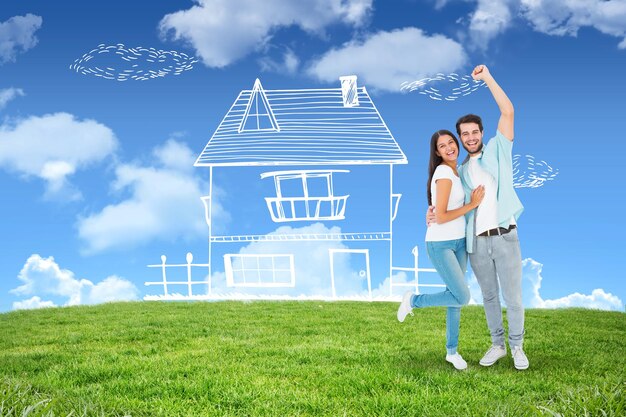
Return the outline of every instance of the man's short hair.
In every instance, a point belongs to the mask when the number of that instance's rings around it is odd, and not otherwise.
[[[457,120],[456,125],[456,130],[459,137],[461,136],[460,125],[466,123],[476,123],[479,127],[480,132],[482,133],[483,131],[482,119],[478,116],[473,114],[468,114],[464,116],[463,116]]]

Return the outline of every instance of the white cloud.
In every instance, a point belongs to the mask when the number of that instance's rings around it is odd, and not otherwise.
[[[207,232],[203,206],[200,197],[205,194],[206,182],[194,170],[193,164],[195,160],[193,153],[185,144],[171,140],[152,151],[156,161],[153,166],[140,166],[136,164],[121,164],[116,169],[116,178],[112,186],[115,192],[130,191],[131,195],[128,199],[105,207],[100,211],[78,220],[79,235],[86,245],[84,249],[85,253],[91,254],[112,249],[121,249],[137,246],[156,239],[169,240],[180,238],[189,239],[205,236]],[[219,203],[221,189],[214,187],[213,220],[216,227],[223,227],[229,220],[229,215]]]
[[[153,150],[153,154],[162,166],[165,168],[187,173],[191,173],[195,169],[193,165],[195,161],[195,156],[192,150],[183,143],[176,140],[184,135],[182,134],[174,134],[163,146],[157,147]]]
[[[450,1],[448,0],[433,0],[435,1],[435,5],[434,6],[436,10],[440,10],[441,9]]]
[[[134,284],[129,281],[114,275],[106,278],[102,281],[96,284],[94,284],[89,281],[81,280],[82,285],[83,303],[90,304],[95,304],[116,301],[126,301],[138,299],[138,290]]]
[[[21,301],[14,302],[12,305],[14,310],[29,309],[35,309],[53,307],[57,306],[51,301],[44,301],[38,296],[34,296],[28,299]]]
[[[37,254],[33,254],[28,259],[19,274],[18,279],[24,283],[10,292],[19,295],[30,295],[39,293],[64,297],[69,298],[68,304],[79,304],[81,284],[79,280],[75,279],[73,272],[61,269],[55,261],[53,257],[43,258]]]
[[[521,0],[521,13],[537,31],[548,34],[561,36],[566,35],[575,36],[581,27],[592,27],[605,34],[623,39],[618,46],[621,50],[626,48],[626,3],[622,0]]]
[[[470,19],[469,33],[472,45],[483,50],[487,48],[489,41],[505,31],[510,25],[512,19],[511,6],[511,0],[479,0],[476,10],[471,14]]]
[[[19,96],[23,96],[25,95],[22,89],[16,88],[6,88],[8,89],[4,89],[0,90],[0,110],[4,108],[10,101]]]
[[[172,36],[173,40],[182,40],[190,43],[208,67],[224,67],[256,50],[261,49],[269,43],[275,31],[282,27],[297,26],[310,33],[321,33],[327,25],[342,23],[356,26],[363,23],[372,7],[372,0],[312,0],[308,1],[268,0],[261,2],[254,0],[195,0],[197,4],[189,9],[165,15],[159,25],[162,37]]]
[[[618,297],[601,289],[594,289],[590,295],[574,293],[562,298],[549,300],[544,300],[541,306],[543,308],[581,307],[593,309],[608,310],[624,311],[624,305]]]
[[[616,296],[601,289],[594,289],[590,295],[575,293],[556,299],[543,299],[540,293],[541,286],[543,278],[541,274],[543,266],[542,264],[530,258],[522,260],[522,286],[523,306],[531,308],[556,308],[575,307],[606,310],[624,311],[624,303]],[[470,280],[470,291],[473,299],[482,304],[482,297],[479,286],[473,274]]]
[[[0,167],[27,176],[34,176],[47,181],[47,196],[64,194],[71,199],[78,197],[77,193],[68,182],[67,178],[78,170],[100,161],[112,154],[117,146],[117,140],[113,132],[107,127],[93,120],[77,120],[73,115],[66,113],[57,113],[41,116],[32,116],[14,123],[0,126]]]
[[[0,64],[8,62],[14,62],[18,53],[27,51],[35,46],[38,41],[34,33],[42,26],[42,17],[32,14],[28,14],[24,16],[15,16],[10,18],[4,22],[0,22]]]
[[[621,38],[617,48],[626,49],[626,2],[621,0],[478,0],[476,8],[469,16],[468,32],[471,46],[485,50],[491,40],[503,33],[513,25],[513,21],[517,16],[527,23],[536,31],[550,35],[561,36],[576,36],[580,28],[587,27],[592,27],[605,34],[616,37]]]
[[[22,296],[34,295],[29,299],[13,303],[14,308],[31,308],[50,307],[56,305],[51,301],[42,301],[39,295],[55,296],[67,299],[64,305],[93,304],[114,301],[126,301],[138,299],[139,293],[134,284],[122,278],[111,276],[96,284],[86,279],[77,279],[72,271],[60,268],[53,257],[43,258],[37,254],[33,254],[27,260],[19,274],[18,278],[23,284],[9,292]]]
[[[300,60],[295,54],[292,50],[287,48],[287,50],[283,53],[282,57],[282,61],[277,61],[272,59],[268,57],[264,57],[258,60],[262,71],[270,71],[280,73],[291,74],[295,74],[298,69],[300,64]]]
[[[399,91],[402,82],[423,78],[442,72],[453,72],[463,67],[467,61],[467,55],[460,44],[442,35],[429,36],[417,28],[410,27],[389,32],[382,31],[372,35],[362,42],[353,41],[338,49],[331,50],[310,66],[309,74],[323,81],[337,83],[340,76],[352,74],[358,74],[361,83],[373,88],[388,91]]]
[[[531,258],[523,259],[523,285],[524,305],[529,307],[544,308],[578,307],[595,309],[624,311],[624,303],[616,296],[601,289],[594,289],[590,295],[575,293],[556,299],[543,299],[540,294],[541,285],[543,278],[541,274],[543,265]]]

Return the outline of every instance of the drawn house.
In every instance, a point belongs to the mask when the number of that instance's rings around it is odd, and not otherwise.
[[[375,287],[399,270],[412,271],[416,277],[412,283],[389,281],[388,297],[395,286],[411,286],[418,290],[417,246],[414,250],[415,264],[412,268],[393,267],[393,226],[398,210],[401,194],[394,192],[394,166],[408,161],[378,111],[365,87],[357,85],[357,76],[340,77],[340,88],[265,90],[257,78],[252,89],[241,91],[195,162],[196,167],[207,170],[209,195],[202,197],[208,229],[208,264],[193,264],[189,253],[186,265],[167,265],[163,255],[161,265],[149,265],[163,269],[163,281],[145,285],[163,285],[164,298],[172,298],[167,284],[187,284],[189,295],[179,297],[202,299],[245,298],[246,294],[259,298],[299,297],[372,300]],[[215,223],[215,209],[223,210],[224,201],[217,196],[215,183],[226,190],[231,208],[225,210],[235,216],[228,224],[228,235],[218,233],[225,228]],[[166,282],[165,268],[171,266],[188,267],[188,281]],[[209,267],[206,281],[191,281],[191,266]],[[205,295],[194,294],[191,288],[198,283],[208,287]],[[310,270],[317,270],[319,276],[311,277]]]
[[[241,91],[197,159],[195,166],[208,169],[209,195],[203,197],[208,228],[209,276],[216,271],[224,271],[228,287],[243,292],[262,289],[275,294],[281,288],[289,288],[292,295],[302,283],[298,279],[299,264],[307,251],[297,248],[315,242],[342,242],[339,249],[329,244],[328,255],[327,294],[332,297],[341,297],[341,281],[350,278],[339,276],[337,265],[341,257],[349,256],[356,267],[358,277],[371,298],[373,270],[381,278],[391,276],[393,248],[392,243],[393,224],[401,195],[393,192],[393,169],[395,164],[406,164],[407,160],[364,87],[357,85],[356,75],[340,78],[341,86],[337,88],[285,90],[265,90],[257,78],[252,89]],[[246,208],[246,219],[232,219],[229,229],[237,233],[226,235],[215,234],[213,194],[215,176],[221,174],[237,178],[237,189],[228,193],[240,206]],[[293,248],[292,253],[240,253],[242,246],[271,241],[290,242],[282,247]],[[286,233],[273,233],[279,226],[289,226]],[[266,230],[258,230],[258,224],[267,224]],[[351,216],[358,217],[359,221],[351,221]]]

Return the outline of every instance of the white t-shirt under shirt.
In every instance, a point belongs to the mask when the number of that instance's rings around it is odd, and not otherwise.
[[[442,164],[437,167],[433,175],[430,186],[433,206],[436,202],[437,197],[436,190],[436,181],[439,179],[448,179],[452,181],[452,185],[447,208],[448,211],[463,207],[465,197],[463,187],[460,179],[448,165]],[[465,237],[465,216],[459,216],[458,218],[442,224],[433,223],[427,229],[425,241],[441,241],[461,239]]]
[[[468,168],[468,172],[471,183],[475,186],[484,185],[485,189],[485,194],[483,199],[477,209],[476,214],[475,233],[478,235],[484,232],[498,227],[497,192],[497,185],[493,176],[479,166],[478,160],[478,156],[470,157]],[[515,224],[515,221],[512,217],[511,224]]]

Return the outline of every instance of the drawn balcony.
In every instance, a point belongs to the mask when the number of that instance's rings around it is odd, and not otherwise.
[[[344,196],[304,197],[277,197],[265,198],[273,222],[309,221],[314,220],[341,220],[345,218],[345,213],[346,203],[349,195]]]

